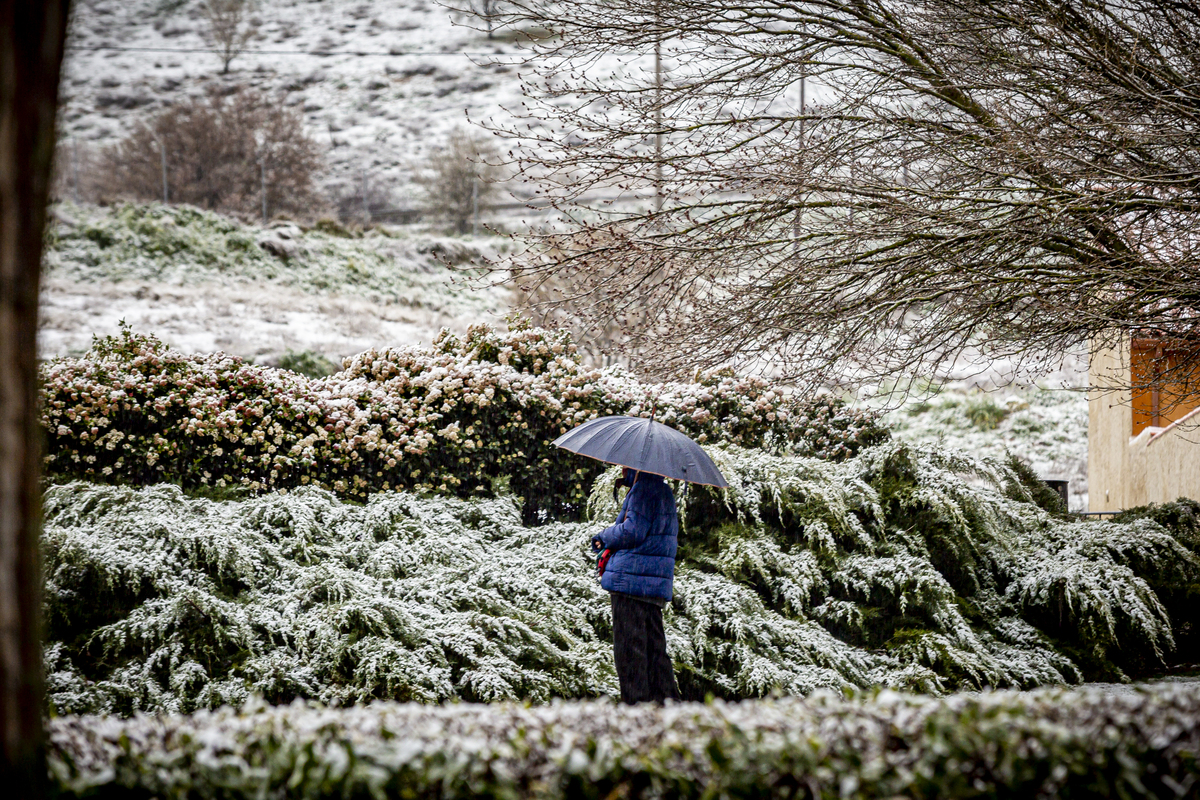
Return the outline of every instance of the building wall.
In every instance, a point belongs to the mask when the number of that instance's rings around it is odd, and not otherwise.
[[[1127,344],[1124,348],[1104,350],[1093,355],[1089,368],[1089,413],[1088,480],[1090,511],[1115,511],[1152,502],[1163,503],[1186,497],[1200,500],[1200,415],[1194,414],[1179,424],[1164,429],[1148,428],[1132,438],[1133,416],[1130,390],[1110,388],[1129,383],[1129,352]]]

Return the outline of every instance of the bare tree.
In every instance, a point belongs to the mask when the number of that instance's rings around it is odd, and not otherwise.
[[[606,267],[604,263],[592,263],[586,275],[568,267],[549,275],[519,276],[515,281],[517,311],[528,317],[537,325],[570,331],[582,357],[590,364],[600,367],[618,364],[640,372],[652,355],[638,351],[632,343],[646,337],[644,314],[627,312],[617,319],[595,319],[588,306],[590,288],[596,282],[612,276],[618,270],[615,265]],[[553,251],[543,255],[553,258],[569,258],[570,251]]]
[[[316,143],[305,134],[299,111],[287,109],[280,100],[244,88],[226,97],[216,93],[171,107],[149,122],[136,125],[128,137],[105,153],[101,168],[107,195],[161,200],[165,191],[171,202],[188,203],[209,209],[238,212],[249,218],[258,214],[265,198],[268,211],[309,216],[321,206],[312,178],[321,164]]]
[[[466,0],[465,4],[469,12],[484,22],[489,40],[494,38],[494,27],[502,12],[506,0]]]
[[[734,6],[714,0],[585,0],[565,3],[518,0],[508,21],[541,25],[553,31],[529,66],[543,76],[524,152],[539,154],[523,167],[582,222],[544,238],[544,258],[517,265],[517,279],[527,285],[572,272],[595,327],[638,307],[648,310],[663,372],[726,364],[766,366],[812,386],[850,373],[863,379],[900,373],[924,374],[967,353],[1010,358],[1032,370],[1047,366],[1079,344],[1103,345],[1131,333],[1188,339],[1200,336],[1200,162],[1200,8],[1194,2],[1045,0],[777,0]],[[661,185],[662,207],[616,214],[588,198],[635,195]],[[1182,376],[1197,374],[1200,348],[1174,366]],[[657,46],[668,69],[657,85],[648,65]],[[811,91],[803,112],[798,101],[801,77]],[[641,73],[627,65],[636,53],[645,54]]]
[[[436,149],[416,175],[416,179],[425,191],[425,207],[431,215],[447,222],[457,234],[479,233],[479,221],[489,212],[498,190],[498,183],[504,175],[497,162],[499,155],[498,150],[488,139],[457,127],[449,135],[444,146]]]
[[[26,0],[0,0],[0,179],[0,783],[9,797],[34,798],[46,796],[42,719],[43,695],[41,647],[41,611],[42,579],[39,560],[41,433],[38,409],[37,330],[40,269],[47,204],[51,179],[59,80],[69,9],[69,0],[33,3]]]
[[[207,24],[207,38],[222,60],[222,74],[228,73],[232,60],[241,53],[248,41],[256,34],[258,26],[250,15],[253,9],[253,0],[204,0],[200,9]]]

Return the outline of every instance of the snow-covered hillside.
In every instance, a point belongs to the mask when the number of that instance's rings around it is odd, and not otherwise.
[[[495,239],[470,240],[424,235],[382,228],[358,235],[332,225],[305,230],[292,223],[274,223],[270,228],[242,224],[219,215],[186,207],[164,207],[158,204],[121,206],[107,209],[65,203],[56,207],[47,249],[40,340],[43,356],[59,355],[86,350],[93,336],[114,333],[121,319],[140,332],[153,334],[187,352],[221,351],[269,363],[289,351],[314,351],[336,361],[369,348],[428,343],[442,326],[461,332],[469,325],[498,320],[508,308],[508,292],[472,285],[469,271],[452,272],[445,263],[466,266],[487,254]]]
[[[60,172],[68,177],[62,193],[71,198],[73,172],[136,125],[182,99],[241,84],[281,98],[302,111],[306,130],[317,142],[326,167],[317,178],[332,206],[338,197],[363,191],[403,214],[421,202],[414,171],[467,119],[507,119],[503,107],[515,104],[520,92],[512,33],[500,32],[491,40],[436,3],[333,0],[259,0],[254,7],[255,36],[227,73],[207,40],[200,0],[80,0],[75,4],[62,86]],[[506,245],[495,239],[457,240],[394,229],[351,240],[276,223],[270,231],[209,215],[189,216],[143,206],[140,211],[102,210],[64,203],[59,209],[43,296],[41,348],[45,356],[83,350],[94,334],[112,334],[120,320],[188,351],[221,350],[265,361],[288,351],[313,351],[337,359],[371,347],[427,343],[442,325],[459,330],[475,322],[496,322],[509,308],[506,292],[473,292],[454,282],[441,260],[464,262]],[[528,211],[509,196],[503,213],[516,220]],[[315,208],[314,218],[332,214]]]
[[[302,109],[307,131],[322,146],[328,169],[321,182],[331,193],[354,191],[365,179],[372,189],[388,191],[396,208],[411,208],[417,199],[412,170],[457,127],[482,119],[508,120],[506,109],[520,104],[513,31],[498,31],[494,40],[468,26],[480,24],[468,17],[455,20],[446,8],[428,0],[365,2],[358,0],[260,0],[256,8],[257,34],[245,47],[250,51],[234,58],[229,74],[222,74],[222,61],[206,42],[199,0],[80,0],[76,3],[64,73],[61,122],[68,155],[74,142],[93,148],[114,143],[134,125],[184,97],[201,95],[211,86],[247,85],[261,91],[286,95],[286,104]]]

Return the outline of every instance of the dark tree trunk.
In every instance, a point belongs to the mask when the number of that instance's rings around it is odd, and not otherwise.
[[[6,797],[30,798],[45,795],[42,707],[41,620],[41,579],[38,549],[40,514],[40,432],[37,410],[36,337],[42,245],[54,147],[58,86],[70,0],[0,0],[0,788]]]

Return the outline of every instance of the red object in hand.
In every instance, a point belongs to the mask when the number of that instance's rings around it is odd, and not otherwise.
[[[597,564],[598,573],[601,577],[605,570],[607,564],[612,554],[612,550],[606,548],[600,555]]]

